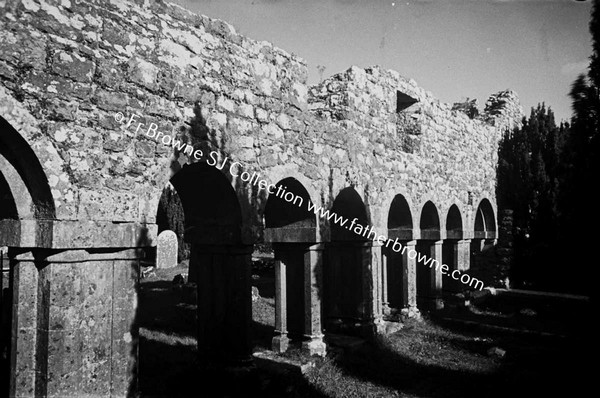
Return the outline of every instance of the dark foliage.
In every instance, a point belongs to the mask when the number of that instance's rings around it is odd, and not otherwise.
[[[570,93],[573,103],[573,114],[570,125],[566,123],[556,125],[551,110],[542,105],[532,110],[529,119],[524,119],[522,128],[506,133],[499,147],[498,182],[498,204],[501,209],[513,209],[514,258],[511,270],[513,280],[518,286],[592,294],[590,273],[595,273],[589,262],[599,221],[594,188],[596,173],[599,169],[600,89],[600,1],[596,0],[593,6],[590,30],[592,34],[593,52],[587,76],[581,75],[574,82]]]
[[[183,207],[179,196],[173,187],[170,185],[164,189],[159,202],[156,222],[158,226],[158,233],[159,233],[165,230],[170,230],[174,231],[178,238],[178,262],[189,259],[190,253],[189,243],[184,242],[185,221]]]
[[[513,209],[513,229],[515,256],[511,271],[511,280],[518,286],[550,289],[554,288],[552,278],[548,280],[545,276],[556,271],[552,269],[552,250],[558,238],[558,200],[561,170],[560,163],[560,155],[568,129],[566,124],[556,125],[552,111],[543,104],[532,110],[528,119],[523,118],[522,127],[506,133],[499,146],[498,183],[498,203],[501,209]]]

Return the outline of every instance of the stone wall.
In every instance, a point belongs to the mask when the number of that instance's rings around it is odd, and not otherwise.
[[[397,194],[403,194],[410,208],[414,229],[409,240],[422,238],[418,224],[423,206],[429,199],[438,211],[441,233],[430,239],[435,257],[441,260],[446,218],[452,204],[459,209],[463,233],[453,235],[453,248],[462,264],[468,239],[474,237],[475,212],[479,203],[486,198],[495,212],[495,169],[501,132],[519,122],[521,110],[515,93],[507,91],[492,96],[481,113],[474,117],[439,101],[397,72],[353,67],[312,87],[307,86],[307,67],[303,60],[266,42],[259,42],[237,34],[228,23],[194,14],[178,6],[160,1],[127,0],[0,0],[0,182],[4,202],[14,202],[0,221],[0,245],[9,247],[9,257],[14,270],[11,388],[17,395],[63,396],[69,394],[123,396],[135,390],[135,359],[137,355],[135,274],[144,251],[134,249],[154,245],[158,202],[169,179],[186,165],[198,161],[180,150],[175,150],[145,134],[154,122],[160,132],[192,145],[206,154],[217,151],[221,158],[244,163],[244,169],[271,183],[292,177],[306,188],[312,203],[329,208],[343,188],[353,187],[363,201],[369,221],[381,235],[386,233],[391,202]],[[228,298],[233,305],[222,305],[214,296],[202,301],[205,310],[198,310],[205,332],[199,333],[199,349],[215,349],[213,336],[221,336],[221,326],[235,325],[230,356],[249,354],[250,286],[248,273],[252,244],[264,239],[264,214],[268,191],[223,171],[238,198],[243,238],[227,260],[214,261],[221,269],[228,263],[228,272],[219,272],[238,289],[231,289]],[[362,313],[369,322],[381,312],[381,246],[360,245],[359,281]],[[319,289],[325,244],[311,245],[298,259],[309,270],[305,287],[306,308],[310,309],[305,334],[322,344]],[[415,262],[404,261],[403,281],[409,306],[417,304]],[[330,221],[319,219],[316,235],[302,242],[327,242],[330,239]],[[114,117],[121,111],[125,119],[138,114],[138,120],[128,129]],[[201,317],[211,315],[210,305],[227,312],[218,319]],[[206,277],[198,292],[208,292],[215,282]],[[195,256],[215,256],[215,253],[204,253],[200,244]],[[496,238],[480,230],[479,240]],[[210,194],[217,186],[200,187]],[[308,348],[324,354],[324,346]],[[144,123],[136,134],[136,123]]]
[[[342,188],[353,184],[367,205],[372,224],[385,230],[389,205],[397,192],[407,196],[415,221],[424,202],[431,199],[438,208],[442,222],[451,203],[458,204],[466,226],[473,223],[471,213],[484,196],[494,204],[496,148],[502,129],[518,120],[518,101],[513,93],[491,97],[487,110],[475,120],[443,103],[394,71],[353,67],[311,88],[306,85],[307,69],[304,61],[265,42],[258,42],[237,34],[227,23],[191,13],[175,5],[160,2],[94,1],[3,1],[0,37],[0,113],[31,145],[47,176],[59,220],[83,220],[154,223],[159,196],[173,169],[193,160],[131,129],[127,130],[114,120],[115,113],[138,114],[145,127],[156,122],[159,131],[186,139],[198,148],[214,149],[234,160],[242,161],[273,184],[285,177],[295,177],[307,188],[313,200],[329,206]],[[234,181],[244,215],[245,240],[260,240],[265,194],[240,181]],[[396,112],[397,90],[418,100],[408,115]],[[328,239],[328,224],[321,225],[322,239]],[[204,128],[199,132],[192,127],[200,121]]]

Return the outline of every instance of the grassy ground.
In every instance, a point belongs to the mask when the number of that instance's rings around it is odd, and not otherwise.
[[[448,324],[437,316],[420,322],[409,322],[398,332],[373,342],[357,340],[352,346],[336,347],[333,340],[329,357],[322,359],[308,358],[296,350],[284,356],[305,363],[311,360],[314,364],[304,375],[279,369],[274,375],[257,361],[259,368],[255,373],[257,380],[254,392],[247,391],[240,396],[284,397],[506,397],[532,394],[536,396],[584,396],[583,388],[593,378],[582,359],[592,356],[587,333],[568,338],[553,336],[525,335],[503,331],[483,331],[457,323]],[[181,292],[173,289],[171,281],[176,274],[188,272],[184,267],[161,271],[143,280],[140,295],[140,389],[143,396],[213,396],[199,383],[195,334],[195,304],[186,302]],[[253,303],[252,341],[256,351],[269,349],[274,327],[274,301],[272,289],[272,276],[267,270],[252,281],[260,289],[262,297]],[[503,350],[507,353],[502,357],[487,353],[494,346]],[[486,318],[495,315],[490,311],[486,311]],[[444,312],[443,317],[448,318],[452,313]]]
[[[473,333],[463,330],[451,330],[438,326],[432,320],[419,323],[411,323],[399,332],[373,343],[366,343],[354,350],[344,352],[336,358],[330,358],[320,361],[308,375],[308,380],[328,397],[492,397],[525,396],[529,394],[551,396],[578,396],[583,394],[583,385],[588,382],[589,369],[582,360],[584,345],[562,339],[520,336],[512,334]],[[488,349],[497,347],[507,351],[503,358],[488,354]]]

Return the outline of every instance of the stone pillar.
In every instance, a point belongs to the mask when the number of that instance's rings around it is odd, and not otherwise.
[[[416,241],[414,240],[402,243],[407,248],[402,251],[402,259],[403,267],[402,271],[403,297],[402,299],[403,305],[402,313],[403,317],[412,318],[419,318],[419,311],[417,308],[417,283],[416,256],[408,256],[412,252],[416,253]]]
[[[485,239],[473,239],[473,242],[475,246],[477,253],[479,253],[483,251],[485,247]]]
[[[462,272],[468,271],[470,268],[470,255],[471,239],[464,239],[457,242],[457,246],[456,251],[457,252],[455,260],[456,268]]]
[[[429,285],[431,299],[433,300],[432,306],[436,309],[443,309],[442,290],[443,276],[439,268],[443,264],[442,251],[443,240],[438,241],[432,241],[429,254],[432,261],[436,260],[439,264],[438,268],[434,265],[429,267],[430,277],[430,287]]]
[[[463,287],[459,280],[454,280],[451,276],[452,271],[457,270],[463,273],[469,270],[470,266],[470,238],[465,240],[452,240],[449,242],[451,246],[452,266],[447,275],[444,284],[444,290],[445,290],[451,293],[460,293],[463,289]]]
[[[198,277],[197,281],[198,297],[198,347],[199,357],[203,364],[211,368],[226,367],[243,367],[252,364],[250,337],[250,329],[252,313],[251,300],[250,267],[253,246],[240,244],[219,246],[196,244],[192,244],[192,250],[196,252],[198,261]]]
[[[137,327],[134,322],[137,303],[136,288],[140,254],[132,249],[91,250],[19,249],[10,248],[9,255],[13,272],[13,301],[11,355],[11,396],[126,396],[136,388]]]
[[[310,355],[326,356],[326,346],[323,340],[321,321],[322,280],[323,252],[324,248],[324,244],[317,244],[307,248],[304,256],[305,288],[305,332],[304,337],[308,340],[303,342],[302,347]]]
[[[287,351],[289,344],[289,339],[287,336],[287,300],[286,265],[283,261],[279,260],[275,260],[275,335],[272,339],[272,350],[279,353]]]
[[[369,319],[374,320],[380,319],[382,316],[382,283],[381,279],[382,259],[382,245],[378,242],[368,242],[367,245],[370,246],[370,260],[365,269],[367,278],[363,284],[364,297],[368,300],[367,314]]]
[[[382,247],[380,243],[376,242],[365,242],[361,244],[362,246],[362,300],[362,330],[360,331],[364,336],[371,337],[377,333],[376,326],[382,318],[381,293],[381,286],[380,281],[381,267]]]
[[[381,313],[386,315],[390,314],[391,310],[389,306],[388,289],[388,256],[382,253],[381,260],[381,271],[379,288],[381,293]],[[382,247],[382,252],[384,250]]]

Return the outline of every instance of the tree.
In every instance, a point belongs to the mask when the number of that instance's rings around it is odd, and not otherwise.
[[[587,75],[580,75],[574,82],[570,93],[573,111],[570,130],[562,157],[564,172],[561,180],[560,205],[562,241],[572,249],[567,260],[571,264],[570,274],[581,276],[589,272],[588,254],[597,243],[595,241],[600,222],[597,199],[591,192],[597,180],[597,175],[600,165],[599,159],[600,151],[599,135],[600,125],[600,1],[596,0],[593,5],[590,26],[592,37],[592,53]],[[593,293],[591,282],[595,279],[588,276],[579,278],[578,282],[585,293]]]
[[[185,223],[183,207],[179,196],[171,184],[168,184],[163,191],[159,201],[156,221],[159,233],[165,230],[172,230],[178,236],[178,262],[189,259],[190,245],[184,241],[184,237]]]
[[[497,193],[499,208],[513,210],[513,235],[515,239],[515,257],[511,271],[511,280],[518,285],[549,289],[557,288],[556,283],[544,276],[552,268],[550,250],[557,241],[558,219],[556,215],[559,184],[559,160],[562,138],[566,133],[567,127],[563,124],[556,126],[553,112],[542,103],[536,108],[532,108],[529,118],[524,118],[521,127],[508,132],[504,135],[499,147],[498,184]]]

